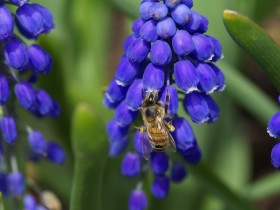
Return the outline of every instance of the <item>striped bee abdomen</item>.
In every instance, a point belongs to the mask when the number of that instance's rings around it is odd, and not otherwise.
[[[167,132],[164,132],[166,131],[162,129],[158,129],[158,127],[150,127],[148,133],[149,131],[149,141],[151,146],[154,151],[161,152],[165,150],[166,150],[167,146],[168,146],[168,142],[169,136]]]

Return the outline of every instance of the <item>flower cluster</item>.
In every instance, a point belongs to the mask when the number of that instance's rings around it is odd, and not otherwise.
[[[273,115],[269,121],[267,129],[267,131],[271,137],[278,138],[280,137],[280,111]],[[272,163],[274,167],[280,170],[280,143],[277,143],[273,148],[271,152],[271,157]],[[280,103],[280,95],[278,98],[278,102]]]
[[[169,104],[165,120],[170,120],[175,129],[171,134],[176,144],[177,150],[187,162],[194,164],[198,163],[201,157],[201,153],[191,126],[185,118],[178,116],[177,112],[180,100],[184,101],[183,106],[193,122],[198,124],[215,122],[219,115],[219,108],[210,95],[213,92],[220,92],[226,87],[223,72],[212,63],[222,58],[222,48],[220,42],[215,38],[205,34],[208,28],[208,19],[192,9],[193,4],[192,0],[142,0],[140,7],[140,18],[134,21],[132,28],[133,33],[127,37],[123,44],[124,53],[117,68],[115,76],[109,85],[102,103],[108,108],[114,109],[115,113],[114,118],[106,125],[110,144],[109,155],[114,157],[122,153],[127,147],[129,143],[129,128],[139,114],[138,108],[142,105],[144,95],[155,91],[159,92],[159,99],[164,106],[168,97]],[[129,152],[124,156],[122,164],[122,174],[129,177],[133,177],[147,172],[150,167],[154,174],[154,180],[151,189],[153,196],[160,199],[166,197],[169,191],[170,181],[179,182],[183,180],[187,173],[182,162],[174,161],[164,152],[152,152],[150,163],[143,159],[142,149],[143,139],[148,136],[137,130],[134,139],[134,148],[136,152]],[[147,199],[140,185],[131,194],[129,201],[129,209],[145,209],[147,205]],[[170,165],[172,169],[168,170]]]
[[[38,75],[50,73],[52,66],[52,58],[42,47],[36,44],[27,45],[21,37],[29,39],[36,39],[42,34],[46,34],[54,28],[53,18],[51,12],[46,8],[38,4],[29,4],[27,0],[11,0],[7,1],[0,1],[0,64],[1,68],[0,73],[0,101],[1,109],[0,126],[2,137],[0,143],[0,191],[6,196],[21,196],[25,191],[25,181],[24,176],[18,169],[16,150],[20,136],[19,127],[19,119],[16,112],[17,107],[16,103],[37,117],[58,117],[60,113],[60,107],[56,101],[43,89],[35,89],[33,86],[37,79]],[[45,158],[55,163],[62,164],[65,159],[65,154],[61,147],[53,141],[47,141],[41,132],[36,130],[32,130],[29,125],[25,125],[27,134],[24,139],[29,143],[28,156],[37,160]],[[29,210],[43,209],[42,205],[36,204],[33,208],[25,207]],[[16,7],[15,14],[10,11],[6,4],[9,4]],[[14,34],[16,26],[20,34]]]

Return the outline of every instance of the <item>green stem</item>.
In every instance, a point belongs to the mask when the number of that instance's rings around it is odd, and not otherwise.
[[[225,25],[228,32],[236,43],[256,61],[266,73],[277,89],[280,91],[280,55],[280,48],[277,44],[267,33],[251,20],[247,17],[236,12],[235,11],[225,10],[223,16]]]

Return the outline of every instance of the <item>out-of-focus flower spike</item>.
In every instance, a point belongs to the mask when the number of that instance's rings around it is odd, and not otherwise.
[[[132,42],[136,40],[136,38],[134,34],[132,34],[128,36],[123,43],[123,49],[125,53],[127,50],[127,49]]]
[[[274,114],[270,119],[268,123],[268,126],[267,131],[271,137],[277,138],[280,137],[280,112],[278,112]]]
[[[145,210],[147,208],[148,204],[148,200],[146,195],[142,190],[138,189],[137,189],[133,191],[132,191],[129,198],[129,210]]]
[[[185,97],[184,102],[184,106],[191,118],[194,123],[201,124],[207,122],[209,119],[209,115],[210,111],[209,110],[208,105],[203,96],[202,93],[196,92],[191,92],[193,93],[186,94]],[[177,130],[176,128],[175,131]]]
[[[141,106],[143,94],[143,83],[141,79],[136,79],[129,88],[126,95],[125,101],[128,107],[133,110],[136,110]]]
[[[30,131],[28,135],[28,140],[29,144],[34,152],[38,154],[44,155],[46,151],[47,147],[47,143],[43,135],[38,131]]]
[[[276,143],[272,149],[271,153],[271,157],[272,165],[279,170],[280,170],[280,143],[277,143],[277,145]]]
[[[9,2],[13,2],[12,3],[17,5],[20,6],[21,6],[29,1],[30,0],[9,0]]]
[[[153,172],[158,175],[164,175],[167,170],[168,170],[169,164],[169,158],[167,154],[163,152],[161,153],[152,153],[151,160],[151,164]]]
[[[168,177],[166,176],[155,176],[154,180],[151,187],[151,191],[153,196],[158,199],[162,199],[166,197],[168,195],[170,187],[170,181]]]
[[[191,14],[192,13],[190,8],[184,4],[178,4],[171,12],[172,17],[175,22],[180,25],[184,25],[189,21]]]
[[[6,104],[10,97],[10,91],[8,82],[7,78],[3,75],[0,75],[0,105],[2,105]]]
[[[128,106],[125,101],[122,101],[116,109],[115,112],[115,120],[121,124],[123,126],[127,126],[131,124],[136,118],[138,114],[138,110],[131,110]]]
[[[106,131],[108,136],[109,136],[109,141],[120,141],[126,136],[127,136],[129,127],[124,127],[119,124],[115,119],[111,119],[113,120],[109,121],[106,127]]]
[[[32,5],[35,9],[37,11],[41,14],[43,23],[44,30],[43,33],[49,33],[55,26],[53,20],[52,13],[46,8],[38,4],[34,4],[36,3],[32,4]]]
[[[208,105],[209,111],[209,118],[208,123],[212,123],[216,121],[219,117],[219,108],[215,101],[214,101],[210,95],[203,95],[204,98]]]
[[[171,8],[171,9],[177,6],[181,1],[182,0],[164,0],[164,4],[165,3],[167,7]]]
[[[174,36],[177,30],[176,24],[175,23],[173,19],[169,17],[167,17],[161,20],[157,23],[157,33],[161,38],[166,39],[170,37]]]
[[[145,20],[145,21],[150,19],[151,18],[149,13],[149,9],[154,3],[155,2],[145,1],[147,2],[142,2],[139,9],[140,15],[143,20]]]
[[[135,20],[132,25],[132,31],[133,31],[136,38],[140,37],[140,32],[142,27],[144,23],[143,19],[141,18],[139,18]]]
[[[52,99],[47,92],[41,89],[37,90],[35,94],[36,94],[36,100],[35,98],[36,105],[36,109],[39,113],[40,114],[44,116],[45,115],[49,114],[53,107],[53,101]]]
[[[172,164],[171,173],[171,180],[176,183],[178,183],[184,180],[184,179],[187,175],[187,172],[183,164],[179,162],[175,162]]]
[[[116,73],[116,78],[118,82],[122,83],[122,85],[128,85],[132,84],[132,83],[138,75],[139,74],[140,64],[136,63],[134,63],[130,62],[128,58],[124,55],[125,56],[122,56],[121,60],[117,68]]]
[[[175,62],[174,69],[174,75],[175,81],[179,88],[183,90],[187,93],[189,93],[195,90],[197,90],[197,86],[199,82],[199,76],[195,68],[191,62],[187,60],[183,60],[176,63]]]
[[[128,87],[118,84],[117,80],[115,79],[113,79],[110,83],[105,95],[110,99],[110,101],[114,102],[118,102],[124,99],[126,95]]]
[[[43,18],[39,11],[37,11],[35,7],[32,5],[27,3],[23,5],[16,10],[16,23],[21,33],[27,38],[31,39],[35,38],[36,39],[40,34],[44,32],[45,28],[44,29]]]
[[[192,146],[195,140],[194,132],[193,132],[192,128],[185,118],[179,117],[181,118],[175,118],[172,122],[172,123],[175,128],[175,129],[171,134],[173,137],[176,143],[178,150],[185,151]]]
[[[25,69],[27,64],[28,64],[28,53],[26,48],[24,44],[18,39],[14,37],[10,39],[5,43],[5,46],[4,52],[7,63],[10,67],[18,70],[21,71]]]
[[[7,174],[0,171],[0,191],[4,196],[8,196],[9,192],[7,182]]]
[[[49,73],[52,67],[52,59],[50,55],[40,46],[36,44],[34,44],[28,47],[29,63],[31,69],[36,72],[44,74]]]
[[[23,199],[24,209],[27,210],[35,210],[36,204],[36,200],[34,196],[30,194],[26,194],[28,195],[25,195]]]
[[[165,73],[162,67],[157,65],[149,64],[146,68],[144,72],[143,79],[143,85],[144,89],[148,91],[148,92],[156,90],[160,90],[163,87],[165,79]]]
[[[1,41],[9,37],[13,34],[14,24],[13,18],[11,13],[7,7],[2,3],[0,5],[0,24],[1,28],[0,33],[0,41]]]
[[[49,118],[50,117],[56,118],[59,117],[61,112],[61,108],[60,104],[53,100],[53,104],[52,108],[48,114]]]
[[[129,152],[123,157],[121,168],[121,171],[124,176],[130,177],[134,177],[138,175],[141,171],[141,160],[139,155],[135,153]]]
[[[168,9],[166,5],[164,3],[158,2],[159,3],[155,3],[150,6],[148,10],[149,12],[149,16],[155,20],[160,20],[166,17],[168,13]]]
[[[23,108],[27,109],[31,109],[31,108],[35,103],[35,91],[32,86],[32,85],[26,82],[20,82],[15,85],[14,91],[18,101]]]
[[[226,86],[225,81],[225,77],[223,73],[217,66],[212,63],[208,63],[208,64],[215,73],[217,78],[217,83],[218,89],[217,87],[216,91],[220,92],[224,90]]]
[[[171,61],[172,55],[171,49],[168,43],[164,41],[158,40],[154,42],[151,48],[150,55],[151,62],[155,65],[165,65],[169,63]]]
[[[199,90],[207,94],[209,94],[216,90],[218,87],[218,80],[216,75],[214,71],[207,63],[201,63],[203,62],[196,64],[196,71],[198,72],[199,78],[199,82],[198,86]]]
[[[186,31],[184,30],[178,30],[172,39],[172,45],[175,53],[180,56],[184,56],[190,54],[194,49],[194,43],[193,43],[191,35]]]
[[[181,0],[181,4],[182,3],[186,5],[190,8],[194,7],[193,6],[193,0]]]
[[[127,136],[129,135],[125,136],[121,139],[115,140],[114,139],[110,142],[109,147],[109,156],[111,157],[115,157],[119,155],[128,147],[129,141],[129,136]]]
[[[127,50],[126,54],[129,60],[133,63],[140,63],[145,60],[149,52],[150,48],[150,43],[142,39],[143,38],[138,38],[130,44]]]
[[[192,12],[190,16],[189,21],[182,27],[190,33],[194,33],[194,32],[198,31],[201,26],[202,19],[200,14],[193,10],[192,11]]]
[[[48,159],[53,162],[57,164],[63,164],[65,161],[65,153],[62,148],[61,146],[56,143],[52,141],[50,141],[47,143],[47,147],[46,154]]]
[[[166,85],[160,94],[160,101],[162,101],[164,106],[165,106],[166,102],[166,95],[168,91],[169,97],[169,104],[167,112],[167,116],[170,118],[177,113],[178,107],[178,96],[177,89],[172,85],[168,85],[167,87]]]
[[[157,28],[157,24],[155,20],[150,20],[146,22],[145,22],[141,29],[141,30],[140,34],[142,39],[146,40],[148,42],[153,42],[157,40],[158,39]]]
[[[14,118],[6,116],[1,119],[1,126],[2,136],[6,142],[10,144],[14,144],[16,140],[17,136],[17,132],[16,125]]]
[[[196,164],[199,163],[200,160],[202,155],[197,143],[195,139],[193,146],[184,151],[180,151],[179,149],[179,151],[183,156],[186,161],[192,164]]]
[[[9,190],[9,192],[14,196],[19,196],[24,192],[25,186],[24,179],[23,175],[19,172],[13,172],[9,174],[8,175],[7,179],[7,183]]]
[[[201,61],[211,60],[213,56],[214,50],[214,45],[208,37],[202,34],[196,34],[192,36],[192,39],[195,47],[194,50],[191,55],[195,58]]]

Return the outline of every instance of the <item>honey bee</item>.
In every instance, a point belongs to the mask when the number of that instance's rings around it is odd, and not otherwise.
[[[164,121],[166,116],[167,116],[167,112],[169,104],[170,97],[167,91],[166,96],[166,102],[164,108],[161,101],[159,101],[158,91],[147,92],[147,95],[143,98],[141,107],[137,108],[140,110],[144,123],[144,126],[137,128],[143,134],[142,145],[142,150],[144,158],[147,160],[149,159],[151,154],[151,149],[157,152],[161,152],[165,151],[169,146],[173,152],[176,152],[176,145],[174,140],[170,133],[175,130],[174,126],[169,122]]]

